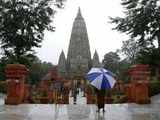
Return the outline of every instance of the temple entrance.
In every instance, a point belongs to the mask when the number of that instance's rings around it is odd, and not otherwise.
[[[57,71],[56,67],[44,77],[44,79],[37,85],[32,85],[32,86],[25,84],[25,79],[27,74],[27,70],[25,66],[23,65],[15,64],[11,64],[7,66],[5,71],[7,79],[6,78],[7,86],[7,95],[5,101],[6,104],[13,104],[30,103],[41,104],[39,103],[48,104],[48,103],[55,104],[77,104],[82,102],[83,100],[83,104],[95,104],[96,102],[96,97],[95,88],[88,84],[86,80],[79,76],[75,76],[74,79],[67,80],[59,77],[57,73]],[[135,66],[131,66],[129,70],[128,70],[130,78],[130,82],[128,84],[124,85],[122,81],[118,80],[117,80],[116,84],[112,90],[106,90],[105,97],[105,103],[123,103],[130,102],[143,103],[147,103],[149,102],[148,91],[148,85],[150,70],[149,72],[149,67],[146,65],[133,65]]]
[[[71,99],[70,104],[80,104],[78,103],[82,104],[80,103],[86,103],[85,90],[85,86],[86,86],[85,84],[85,80],[81,79],[74,79],[73,81],[72,79],[71,90],[70,88],[71,94],[70,95]]]

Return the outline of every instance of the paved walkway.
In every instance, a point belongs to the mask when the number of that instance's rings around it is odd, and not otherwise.
[[[156,95],[151,98],[152,103],[159,103],[160,105],[160,94]]]
[[[77,94],[77,99],[76,104],[86,104],[87,102],[86,103],[86,98],[82,96],[84,96],[83,92],[79,92],[78,96]],[[73,97],[71,97],[69,99],[69,104],[73,104],[74,102],[73,101]],[[71,96],[71,92],[70,95]]]
[[[160,105],[158,104],[147,105],[127,104],[119,104],[109,105],[105,105],[106,112],[104,114],[102,113],[96,113],[96,109],[95,105],[60,105],[54,106],[56,105],[43,104],[45,105],[39,104],[38,105],[32,104],[21,104],[23,105],[13,106],[3,106],[3,109],[1,109],[0,116],[0,120],[160,120]]]
[[[154,103],[146,105],[128,104],[106,104],[105,107],[106,112],[103,115],[102,111],[101,113],[97,113],[96,111],[97,109],[95,105],[91,105],[81,104],[85,102],[84,101],[79,99],[79,100],[78,104],[74,105],[75,104],[63,105],[43,104],[23,104],[16,106],[11,106],[5,105],[4,106],[3,101],[1,98],[0,107],[0,120],[160,120],[160,104],[158,103]]]

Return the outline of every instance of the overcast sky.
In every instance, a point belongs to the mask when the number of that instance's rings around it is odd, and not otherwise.
[[[80,6],[82,15],[86,23],[88,34],[90,45],[91,52],[92,56],[92,58],[95,50],[96,49],[99,55],[101,61],[103,59],[104,55],[108,52],[113,51],[113,52],[117,49],[121,48],[122,44],[122,41],[126,39],[125,35],[118,32],[112,30],[113,25],[107,22],[109,21],[108,17],[110,16],[114,17],[115,16],[121,16],[123,15],[122,11],[123,11],[122,7],[120,4],[120,0],[68,0],[65,4],[65,8],[61,10],[60,11],[59,9],[54,18],[54,26],[56,27],[56,31],[54,32],[45,32],[45,37],[41,48],[36,49],[37,54],[39,58],[43,61],[47,61],[57,65],[59,57],[59,56],[63,48],[66,57],[68,55],[67,54],[69,43],[71,32],[73,22],[76,16],[78,11],[78,6],[79,8]]]

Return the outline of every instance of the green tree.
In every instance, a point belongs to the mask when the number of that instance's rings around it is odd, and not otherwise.
[[[160,62],[160,49],[153,48],[151,49],[147,48],[142,50],[138,53],[136,60],[137,62],[145,64],[149,64],[151,66],[151,70],[152,76],[156,76],[156,78],[160,80],[160,65],[159,60]]]
[[[115,52],[110,52],[104,55],[104,57],[103,62],[102,60],[104,67],[104,68],[108,69],[113,72],[113,73],[118,74],[118,68],[120,59],[119,55]]]
[[[37,84],[39,81],[40,83],[40,81],[48,72],[54,65],[51,63],[47,62],[43,62],[36,57],[32,63],[29,67],[29,68],[28,83],[31,84]]]
[[[118,76],[118,80],[119,79],[125,82],[126,83],[129,81],[128,72],[129,67],[133,64],[127,59],[124,59],[119,62],[119,67],[117,68],[119,72]]]
[[[122,0],[122,4],[125,9],[124,13],[125,15],[126,16],[122,17],[111,18],[111,22],[116,24],[116,26],[117,27],[113,28],[121,32],[129,34],[131,38],[133,38],[137,40],[140,46],[144,47],[151,46],[155,46],[154,41],[156,41],[158,45],[159,50],[160,48],[160,8],[160,4],[159,0]]]
[[[51,25],[53,16],[54,16],[55,12],[55,10],[53,10],[53,6],[51,6],[51,3],[59,7],[61,6],[62,0],[12,0],[0,0],[0,41],[1,47],[3,51],[4,56],[7,57],[12,61],[24,64],[23,63],[27,61],[29,57],[33,58],[34,52],[33,48],[36,47],[40,47],[44,36],[44,30],[54,31],[54,27]]]
[[[119,54],[118,56],[118,51],[114,52],[110,52],[106,54],[105,54],[104,58],[102,62],[103,62],[104,68],[108,69],[115,74],[118,79],[124,81],[124,82],[128,82],[128,72],[127,74],[128,68],[133,64],[127,59],[122,59],[121,61]]]
[[[111,18],[111,23],[115,23],[116,25],[115,30],[128,34],[130,36],[129,41],[132,42],[133,42],[134,39],[137,42],[131,46],[134,47],[137,43],[138,47],[137,45],[138,50],[140,49],[136,56],[138,57],[136,62],[144,63],[149,64],[156,70],[154,71],[159,71],[159,75],[160,73],[160,63],[158,63],[156,62],[160,60],[159,58],[160,50],[160,1],[158,0],[122,0],[122,4],[125,9],[124,13],[124,17],[119,17]],[[155,59],[152,58],[152,61],[150,57],[153,57],[153,55]]]
[[[4,69],[6,64],[5,65],[5,60],[1,59],[0,60],[0,81],[6,80],[5,79]]]

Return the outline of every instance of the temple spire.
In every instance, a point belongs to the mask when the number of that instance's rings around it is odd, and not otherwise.
[[[76,19],[74,21],[71,34],[69,46],[68,50],[67,59],[67,71],[69,71],[70,76],[74,75],[75,71],[82,71],[83,76],[90,68],[91,66],[91,57],[89,41],[87,31],[86,25],[84,20],[82,16],[80,8],[79,7]]]
[[[66,73],[66,60],[65,55],[63,51],[62,49],[62,51],[59,58],[58,67],[58,73],[61,77],[65,77]]]
[[[76,19],[84,18],[82,16],[80,7],[79,6],[77,15]]]
[[[95,49],[95,51],[92,62],[92,67],[101,67],[101,63],[99,61],[99,57],[97,51]]]

